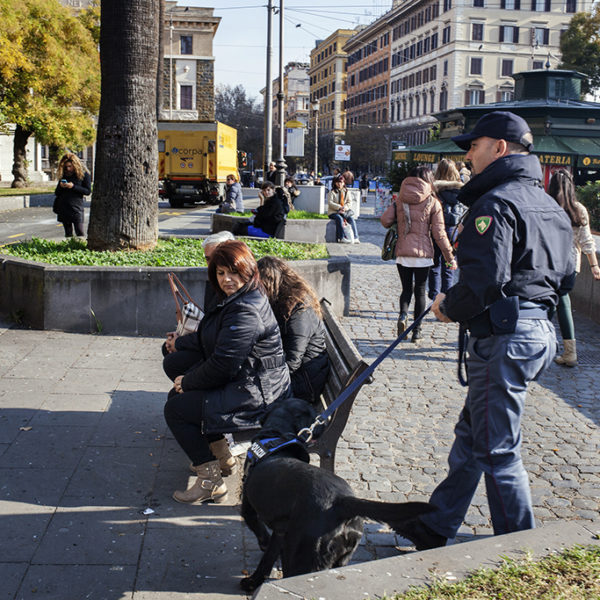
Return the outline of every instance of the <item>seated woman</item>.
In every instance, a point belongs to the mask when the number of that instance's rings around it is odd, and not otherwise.
[[[240,224],[235,231],[236,235],[246,235],[265,238],[274,237],[282,238],[286,215],[289,209],[286,210],[288,203],[281,188],[276,188],[274,184],[270,182],[264,182],[261,187],[262,193],[265,199],[264,203],[256,209],[256,213],[253,222],[248,224]]]
[[[290,381],[278,325],[261,283],[256,262],[248,247],[242,241],[228,241],[218,245],[211,258],[208,269],[210,282],[220,295],[220,302],[203,317],[198,330],[196,345],[202,359],[183,374],[176,377],[164,409],[165,419],[176,440],[191,460],[197,479],[187,491],[175,491],[173,497],[177,502],[200,503],[209,500],[221,502],[228,491],[221,474],[227,474],[235,463],[227,443],[222,434],[259,427],[261,418],[270,403],[290,395]]]
[[[356,223],[353,216],[353,212],[351,209],[351,202],[346,187],[345,181],[343,175],[336,175],[332,181],[332,189],[328,194],[327,198],[328,204],[328,215],[330,219],[334,220],[336,229],[336,238],[338,243],[360,243]],[[344,220],[350,225],[353,233],[353,239],[349,239],[344,232]]]
[[[325,345],[325,331],[318,298],[308,282],[291,268],[286,262],[276,257],[266,256],[258,261],[260,277],[280,327],[286,361],[290,372],[293,395],[312,403],[317,402],[322,394],[329,372],[330,367]]]

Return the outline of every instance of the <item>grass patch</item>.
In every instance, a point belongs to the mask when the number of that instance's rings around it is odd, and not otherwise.
[[[405,593],[384,597],[388,600],[582,600],[600,599],[600,547],[592,546],[587,548],[576,547],[555,555],[548,556],[538,562],[507,560],[498,570],[482,569],[475,572],[462,582],[455,583],[437,582],[426,588],[415,588]]]
[[[0,197],[17,196],[29,195],[48,194],[54,193],[56,185],[48,187],[39,186],[22,188],[0,188]]]
[[[33,261],[66,266],[145,266],[150,267],[207,266],[202,247],[202,239],[194,239],[174,238],[166,240],[159,240],[156,247],[150,251],[95,252],[88,250],[86,242],[73,238],[59,242],[35,238],[29,241],[8,245],[1,248],[1,253]],[[257,260],[266,255],[273,255],[288,260],[320,259],[329,257],[325,244],[317,244],[290,242],[274,239],[264,240],[245,240]]]
[[[328,219],[328,215],[300,210],[291,210],[286,217],[289,219]],[[252,212],[247,211],[245,212],[236,212],[226,213],[231,216],[251,218],[253,216]]]

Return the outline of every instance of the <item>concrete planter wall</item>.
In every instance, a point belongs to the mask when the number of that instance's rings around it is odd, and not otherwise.
[[[207,278],[207,268],[158,268],[106,267],[61,267],[32,262],[0,254],[0,315],[35,329],[54,330],[82,333],[99,332],[108,334],[161,336],[175,327],[174,301],[167,280],[167,273],[172,270],[176,273],[197,302],[203,301]],[[314,286],[319,297],[328,297],[338,315],[348,314],[350,287],[350,261],[344,256],[322,260],[294,261],[293,266]]]
[[[586,257],[582,255],[581,270],[576,279],[575,287],[569,295],[572,303],[573,308],[580,312],[597,323],[600,323],[600,281],[596,281],[593,276]],[[596,256],[599,261],[599,255],[597,252]]]

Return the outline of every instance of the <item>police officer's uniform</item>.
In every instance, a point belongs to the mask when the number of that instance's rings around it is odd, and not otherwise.
[[[549,319],[561,292],[567,292],[572,283],[567,274],[573,271],[571,255],[572,231],[568,215],[541,187],[542,172],[537,157],[529,154],[511,154],[494,161],[462,188],[458,199],[469,207],[458,242],[457,257],[460,274],[458,283],[449,290],[439,310],[471,331],[467,351],[468,394],[455,429],[455,440],[449,456],[449,475],[434,491],[430,500],[439,510],[420,518],[430,530],[446,538],[454,538],[461,525],[483,472],[494,531],[496,535],[535,527],[528,480],[520,455],[521,438],[520,425],[528,383],[537,378],[552,361],[556,350],[556,337]],[[467,135],[455,139],[467,149],[472,138]],[[478,133],[499,139],[508,139],[502,136]]]

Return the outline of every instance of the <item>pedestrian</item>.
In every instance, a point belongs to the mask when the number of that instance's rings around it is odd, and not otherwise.
[[[364,173],[361,177],[359,184],[362,202],[365,203],[367,202],[368,193],[369,189],[369,182],[368,177],[366,173]]]
[[[382,225],[388,229],[395,221],[397,224],[398,238],[395,249],[396,263],[401,282],[400,309],[397,324],[398,336],[408,327],[408,311],[414,291],[414,317],[418,316],[426,309],[426,288],[429,270],[433,263],[434,252],[432,234],[450,268],[456,268],[453,251],[445,231],[441,205],[435,196],[433,175],[430,169],[422,166],[411,169],[401,185],[397,200],[388,207],[380,218]],[[413,330],[411,342],[416,343],[421,337],[421,326],[417,325]]]
[[[336,239],[338,243],[360,243],[356,224],[351,206],[351,200],[346,189],[344,179],[342,175],[336,175],[332,181],[332,189],[328,194],[327,198],[328,202],[328,215],[330,219],[334,220],[336,228]],[[348,238],[344,231],[344,223],[350,225],[353,235],[353,239]]]
[[[91,195],[91,176],[75,153],[65,153],[58,164],[57,176],[59,180],[55,190],[55,198],[52,210],[57,214],[57,220],[63,224],[66,239],[72,237],[74,228],[76,237],[85,237],[84,224],[84,196]]]
[[[296,185],[293,177],[289,176],[284,179],[284,189],[288,195],[289,209],[293,211],[295,199],[299,197],[301,193]]]
[[[459,172],[460,179],[463,184],[468,182],[470,180],[471,176],[471,172],[466,166],[464,162],[460,161],[456,162],[456,166]]]
[[[225,199],[217,209],[215,212],[219,213],[244,212],[243,195],[241,186],[235,174],[228,174],[226,180]]]
[[[175,379],[164,408],[165,420],[174,437],[192,462],[191,468],[198,477],[188,490],[174,492],[173,497],[176,501],[185,503],[222,502],[228,492],[222,476],[234,471],[235,463],[223,434],[258,427],[269,405],[288,396],[290,391],[290,381],[278,325],[261,283],[256,262],[249,248],[243,242],[235,240],[221,243],[215,250],[208,267],[209,281],[219,292],[220,302],[205,315],[196,334],[203,360]]]
[[[459,173],[453,160],[441,159],[438,164],[435,174],[435,190],[438,198],[441,202],[446,233],[452,246],[456,240],[457,227],[463,215],[466,211],[466,207],[458,201],[458,194],[463,185],[460,179]],[[430,270],[429,274],[428,295],[432,301],[440,291],[444,293],[453,285],[456,272],[448,267],[437,244],[434,249],[433,265]]]
[[[279,326],[282,338],[284,352],[291,377],[292,395],[314,404],[319,401],[329,374],[329,361],[326,348],[325,333],[320,304],[317,295],[309,283],[283,260],[272,256],[265,256],[258,261],[259,273]]]
[[[448,458],[449,474],[435,489],[430,501],[438,510],[410,522],[402,532],[419,550],[445,545],[448,538],[454,538],[463,521],[482,474],[485,478],[487,497],[495,535],[535,528],[528,477],[521,460],[521,421],[529,382],[537,378],[552,361],[556,347],[556,338],[549,318],[562,292],[567,291],[573,267],[571,225],[566,213],[545,193],[541,184],[542,173],[538,158],[532,154],[533,136],[525,120],[510,112],[493,111],[480,118],[471,132],[451,138],[467,153],[466,158],[471,161],[473,177],[460,191],[459,200],[469,208],[458,242],[459,281],[446,293],[438,295],[431,309],[441,322],[458,322],[470,332],[467,348],[468,393],[455,430],[455,439]]]
[[[268,170],[266,176],[266,181],[276,184],[277,182],[277,170],[275,162],[270,162],[268,166]]]
[[[590,230],[588,213],[584,205],[577,202],[575,188],[571,174],[567,171],[561,169],[553,174],[548,187],[548,192],[566,212],[570,219],[573,231],[573,249],[575,264],[575,271],[572,278],[580,271],[581,263],[581,253],[585,254],[591,269],[593,278],[599,281],[600,273],[595,242]],[[577,366],[576,340],[569,294],[565,293],[559,297],[557,315],[564,348],[563,354],[555,358],[556,363],[570,367]]]
[[[354,184],[354,174],[348,169],[341,174],[344,179],[345,184],[347,188],[352,188]]]

